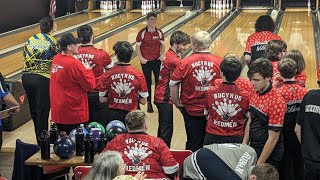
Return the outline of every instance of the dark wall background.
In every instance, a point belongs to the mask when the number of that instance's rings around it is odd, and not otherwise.
[[[2,33],[8,31],[25,26],[36,23],[43,17],[48,15],[49,11],[49,0],[1,0],[0,13],[0,33]]]
[[[1,0],[0,13],[0,33],[6,32],[29,25],[37,23],[44,17],[49,16],[49,12],[50,0]],[[87,8],[88,0],[56,0],[56,17],[64,16],[69,13],[73,13],[76,11],[81,11]],[[74,7],[77,2],[77,9]]]

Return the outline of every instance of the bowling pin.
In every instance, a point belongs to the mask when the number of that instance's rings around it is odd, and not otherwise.
[[[152,9],[155,9],[155,2],[156,1],[152,0]]]
[[[223,0],[222,3],[222,9],[225,9],[225,0]]]
[[[230,8],[232,11],[233,7],[233,0],[231,0],[230,4]]]
[[[157,6],[156,4],[157,9],[160,9],[160,5],[159,0],[157,0]]]
[[[212,9],[215,9],[215,0],[213,0],[212,5]]]
[[[113,9],[117,9],[117,1],[114,1],[113,4]]]
[[[229,1],[229,0],[227,0],[226,8],[229,9],[229,4],[230,6]]]
[[[308,9],[310,9],[311,5],[310,0],[308,0],[307,7],[308,5]]]
[[[180,2],[180,7],[184,7],[183,6],[182,0]]]

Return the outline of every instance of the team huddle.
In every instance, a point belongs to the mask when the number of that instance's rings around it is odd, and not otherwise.
[[[130,61],[135,50],[129,42],[119,41],[113,47],[117,61],[113,63],[108,53],[93,46],[94,36],[92,28],[86,24],[77,29],[78,39],[70,33],[63,34],[59,41],[50,35],[54,27],[53,19],[47,18],[40,21],[41,33],[35,35],[25,44],[24,55],[26,61],[22,81],[29,100],[31,114],[34,122],[36,136],[39,137],[42,130],[48,128],[48,119],[50,108],[52,121],[56,123],[60,131],[70,132],[81,124],[92,122],[98,122],[104,126],[109,122],[116,119],[126,123],[128,133],[118,135],[109,143],[104,151],[119,151],[125,164],[125,174],[134,175],[143,171],[150,178],[173,178],[180,171],[180,179],[264,179],[317,179],[320,166],[320,127],[320,99],[319,90],[306,90],[305,85],[307,77],[305,72],[306,66],[300,50],[287,50],[287,44],[274,33],[274,21],[267,15],[258,18],[255,25],[256,32],[248,38],[244,54],[245,64],[234,54],[228,54],[223,57],[212,55],[209,50],[212,40],[210,34],[204,31],[195,32],[191,37],[183,31],[175,31],[170,38],[170,48],[165,52],[165,36],[161,29],[156,28],[157,14],[152,12],[147,15],[147,26],[138,33],[136,39],[136,53],[139,58],[143,72],[131,66]],[[173,133],[173,105],[182,112],[187,136],[186,149],[195,152],[179,165],[169,150]],[[158,138],[147,134],[146,114],[139,110],[141,105],[146,105],[149,113],[154,113],[152,103],[157,106],[159,116]],[[187,48],[190,43],[193,54],[181,60],[181,56]],[[244,64],[248,65],[247,78],[240,77]],[[152,71],[155,79],[154,102],[152,100]],[[274,172],[269,174],[257,173],[261,167]],[[98,161],[93,164],[93,171],[99,169]],[[45,48],[40,41],[50,41]],[[93,173],[89,176],[94,179]]]

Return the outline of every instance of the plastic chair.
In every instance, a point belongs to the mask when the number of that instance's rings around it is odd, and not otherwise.
[[[170,149],[170,151],[172,154],[174,158],[179,164],[179,170],[180,172],[181,167],[182,166],[184,161],[187,157],[193,153],[192,151],[188,150],[178,150]],[[179,180],[179,174],[180,173],[178,172],[174,179],[175,180]]]
[[[86,176],[89,172],[91,170],[91,166],[77,166],[74,170],[74,172],[75,180],[80,180]]]
[[[20,139],[16,139],[16,146],[14,162],[14,167],[13,172],[12,179],[27,180],[31,179],[34,180],[48,180],[53,179],[65,176],[68,180],[69,178],[68,174],[70,170],[70,167],[50,166],[45,166],[42,168],[38,166],[33,166],[25,165],[25,161],[41,149],[38,145],[24,143]]]

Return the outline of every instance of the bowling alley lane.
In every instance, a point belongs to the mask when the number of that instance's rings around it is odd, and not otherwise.
[[[317,88],[317,75],[316,60],[314,42],[314,37],[312,17],[312,13],[307,11],[307,8],[303,9],[291,9],[287,8],[283,17],[279,33],[280,37],[287,43],[287,50],[296,49],[300,50],[304,57],[306,64],[306,71],[307,77],[306,88]]]
[[[93,29],[95,37],[96,36],[109,30],[113,29],[131,21],[143,15],[140,13],[142,12],[135,11],[123,14],[113,17],[110,19],[100,21],[91,26]],[[105,49],[109,53],[113,54],[112,45],[119,40],[127,40],[133,43],[136,35],[140,29],[146,26],[145,21],[144,21],[130,28],[120,32],[94,45],[100,48]],[[21,70],[23,67],[24,62],[23,59],[22,52],[18,52],[7,56],[1,59],[0,71],[3,75],[7,75],[14,72]],[[170,22],[179,17],[185,13],[185,11],[168,11],[160,13],[158,23],[159,27],[164,25]],[[72,33],[76,36],[76,31]],[[128,37],[134,37],[130,39]]]
[[[5,36],[0,38],[0,50],[25,42],[29,37],[35,34],[40,32],[39,26],[36,26],[30,29],[15,33],[14,34]],[[90,20],[100,17],[103,14],[99,13],[87,12],[89,13],[83,13],[57,19],[55,21],[57,25],[57,30],[61,30],[68,27]]]
[[[213,26],[226,14],[227,14],[227,10],[222,10],[220,11],[221,15],[213,13],[211,10],[207,10],[181,27],[178,30],[182,31],[190,35],[191,36],[197,31],[204,30],[202,31],[207,31]],[[135,57],[135,58],[131,60],[131,63],[135,68],[140,69],[141,69],[141,67],[140,62],[138,57]],[[170,47],[170,38],[171,34],[165,38],[165,45],[167,51]],[[189,48],[192,45],[188,45]]]
[[[127,41],[131,43],[135,43],[136,37],[139,31],[143,28],[147,26],[147,25],[146,21],[144,21],[142,22],[122,31],[106,39],[95,44],[94,46],[98,48],[106,50],[109,54],[110,56],[114,54],[114,52],[112,48],[114,44],[118,41]],[[185,14],[186,10],[176,10],[172,9],[174,10],[163,11],[165,12],[160,13],[158,17],[157,18],[157,27],[161,27],[180,17]]]
[[[255,31],[255,22],[258,17],[267,13],[267,11],[263,10],[244,10],[235,18],[219,36],[215,39],[211,45],[210,50],[212,54],[222,57],[228,53],[232,53],[237,55],[238,57],[242,56],[245,49],[246,39],[247,41],[248,36],[254,33]]]

